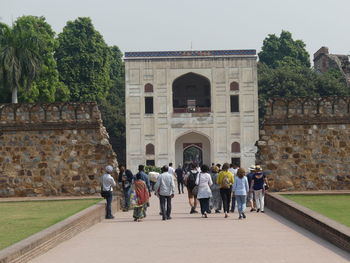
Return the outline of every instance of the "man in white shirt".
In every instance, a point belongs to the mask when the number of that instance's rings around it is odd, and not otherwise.
[[[106,173],[102,176],[101,177],[101,191],[103,191],[103,195],[106,200],[106,214],[105,218],[108,219],[113,219],[114,217],[112,214],[111,206],[112,204],[113,194],[112,196],[113,188],[115,185],[116,187],[116,183],[114,179],[111,175],[111,174],[113,171],[113,167],[109,165],[105,168]]]
[[[172,167],[173,163],[169,163],[168,173],[174,177],[175,177],[175,169]]]
[[[175,188],[174,178],[168,171],[169,167],[165,165],[161,169],[161,174],[158,176],[157,181],[155,185],[155,194],[159,196],[160,200],[160,208],[163,220],[170,220],[171,218],[171,200],[174,196]]]

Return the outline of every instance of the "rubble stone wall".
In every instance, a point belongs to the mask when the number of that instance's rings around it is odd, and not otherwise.
[[[268,176],[272,190],[279,191],[312,190],[350,190],[350,97],[328,97],[326,98],[313,98],[273,99],[269,101],[263,127],[260,131],[260,139],[257,144],[258,148],[257,159],[269,174]]]
[[[93,194],[100,190],[99,178],[108,163],[117,168],[117,159],[108,140],[108,135],[102,124],[100,113],[95,103],[59,103],[57,104],[0,104],[0,197],[23,196],[64,195],[78,195]]]

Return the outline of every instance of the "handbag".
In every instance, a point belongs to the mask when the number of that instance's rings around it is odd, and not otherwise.
[[[110,191],[105,191],[103,190],[103,186],[101,186],[101,192],[100,190],[101,197],[106,198],[107,198],[110,193]]]
[[[193,195],[197,196],[200,182],[200,172],[199,174],[198,177],[199,175],[199,180],[198,185],[194,186],[194,188],[192,190]]]

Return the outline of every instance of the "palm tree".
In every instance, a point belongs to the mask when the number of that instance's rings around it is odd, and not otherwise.
[[[0,63],[1,79],[5,85],[6,85],[12,90],[12,103],[18,103],[17,93],[20,86],[21,87],[30,88],[31,83],[38,74],[41,67],[41,60],[39,52],[41,44],[39,39],[33,35],[30,31],[22,29],[20,26],[14,25],[10,27],[5,24],[0,23]]]

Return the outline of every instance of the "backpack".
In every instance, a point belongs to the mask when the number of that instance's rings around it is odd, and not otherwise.
[[[198,172],[194,173],[193,173],[191,170],[187,180],[187,187],[192,190],[196,185],[196,183],[195,185],[196,179]]]
[[[228,176],[226,174],[222,180],[221,184],[221,188],[225,189],[229,189],[231,185],[230,184]]]

